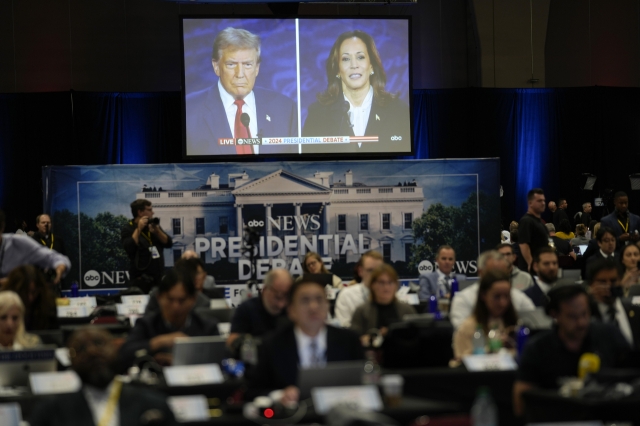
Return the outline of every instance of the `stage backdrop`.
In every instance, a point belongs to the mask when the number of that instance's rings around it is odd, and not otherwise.
[[[378,250],[406,279],[433,270],[435,252],[441,244],[451,244],[457,251],[456,271],[470,275],[477,274],[476,259],[479,253],[498,244],[500,230],[499,159],[474,159],[469,160],[416,160],[303,162],[82,166],[56,166],[43,168],[45,211],[52,212],[55,234],[64,239],[73,266],[66,284],[77,279],[82,289],[102,290],[127,287],[129,261],[120,243],[120,229],[131,219],[130,202],[142,198],[149,200],[165,231],[173,237],[173,248],[165,250],[166,266],[171,267],[186,249],[196,250],[205,262],[209,273],[221,284],[241,283],[250,277],[249,260],[243,252],[243,225],[258,228],[260,235],[257,271],[260,279],[271,267],[285,267],[295,274],[301,274],[300,262],[308,251],[318,251],[333,273],[349,281],[359,256],[367,250]]]

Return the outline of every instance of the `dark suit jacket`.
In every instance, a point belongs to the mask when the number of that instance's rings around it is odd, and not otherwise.
[[[411,149],[411,138],[409,108],[401,99],[391,99],[383,106],[378,105],[374,96],[365,135],[379,137],[379,141],[375,143],[363,143],[359,148],[357,143],[351,143],[347,145],[337,144],[315,145],[302,145],[302,153],[372,152],[380,152],[392,150],[397,151],[407,151]],[[354,136],[353,130],[350,124],[349,116],[344,107],[344,100],[341,95],[338,101],[328,105],[323,105],[318,102],[312,104],[309,108],[302,132],[303,136]],[[392,136],[401,137],[401,140],[391,140]]]
[[[179,330],[172,330],[166,325],[160,311],[156,313],[139,318],[121,348],[119,354],[120,370],[124,371],[133,364],[136,358],[135,354],[138,350],[145,349],[149,355],[153,355],[150,350],[150,339],[157,336],[180,331],[191,337],[220,335],[217,326],[217,321],[212,318],[204,318],[192,311],[190,323],[186,328]]]
[[[48,238],[45,238],[45,236],[39,232],[35,232],[32,238],[37,242],[47,247],[51,248],[61,254],[67,255],[64,242],[61,236],[57,234],[50,234]],[[53,235],[53,245],[51,239]]]
[[[548,298],[540,288],[536,282],[533,283],[535,284],[523,291],[532,301],[536,307],[546,307],[548,303]]]
[[[233,136],[220,96],[217,84],[201,91],[189,94],[186,98],[186,143],[188,155],[236,155],[236,146],[218,146],[218,138],[232,138]],[[283,95],[270,90],[254,86],[253,91],[255,96],[258,125],[258,134],[252,137],[283,137],[298,136],[297,127],[297,109],[294,101]],[[260,146],[260,154],[266,154],[298,153],[298,145],[268,146]]]
[[[82,390],[74,393],[57,395],[45,398],[37,404],[29,420],[31,426],[96,426],[87,401]],[[165,401],[166,397],[148,389],[124,384],[119,401],[119,426],[136,426],[144,424],[141,419],[145,414],[149,415],[151,410],[157,411],[164,419],[152,424],[160,426],[172,426],[176,424],[173,414]]]
[[[557,232],[561,231],[560,230],[559,227],[560,223],[563,219],[570,220],[565,210],[560,208],[557,208],[553,215],[553,223]],[[569,221],[570,225],[571,225],[571,221]]]
[[[265,394],[274,389],[282,389],[291,385],[297,385],[299,358],[293,324],[280,329],[262,342],[258,351],[258,365],[253,374],[249,379],[250,384],[249,388],[257,394]],[[333,362],[359,360],[364,359],[364,353],[361,343],[357,334],[350,330],[327,326],[327,344],[326,359],[327,363]]]
[[[640,306],[634,305],[631,303],[629,299],[621,299],[621,301],[628,319],[631,328],[633,339],[633,349],[640,352]],[[592,298],[590,304],[592,318],[601,323],[603,319],[597,304]]]
[[[619,238],[624,232],[624,231],[618,222],[616,211],[614,209],[614,212],[606,216],[601,219],[601,230],[603,226],[611,228],[614,232],[617,240],[616,247],[616,251],[620,251],[624,247],[624,242],[620,241]],[[640,233],[640,216],[633,214],[629,211],[629,224],[628,233],[632,234],[638,229]]]

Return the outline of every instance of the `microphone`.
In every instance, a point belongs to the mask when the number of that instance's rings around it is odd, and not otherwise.
[[[250,116],[246,113],[242,113],[240,119],[241,123],[246,127],[249,137],[251,138],[251,132],[249,128],[250,120]]]
[[[600,357],[596,354],[587,352],[580,357],[578,365],[578,378],[582,380],[589,374],[597,373],[600,369],[601,361]]]

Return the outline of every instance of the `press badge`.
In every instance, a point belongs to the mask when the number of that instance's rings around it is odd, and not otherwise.
[[[149,252],[150,250],[153,259],[157,259],[161,257],[160,256],[158,249],[154,246],[150,246],[152,247],[149,247]]]

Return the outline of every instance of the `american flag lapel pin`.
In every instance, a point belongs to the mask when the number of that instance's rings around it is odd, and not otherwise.
[[[375,118],[376,116],[376,121],[381,121],[379,116],[376,114],[376,115]]]
[[[266,115],[266,120],[270,122],[271,120],[270,116],[268,115]]]

